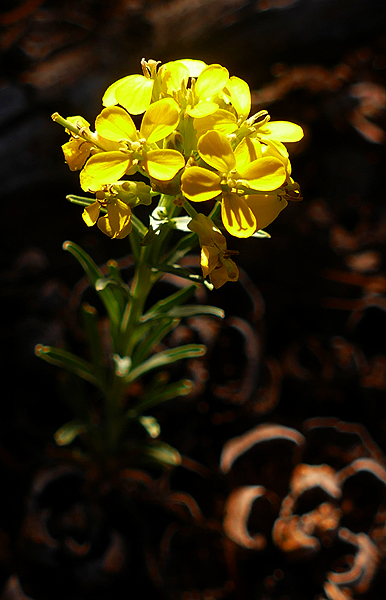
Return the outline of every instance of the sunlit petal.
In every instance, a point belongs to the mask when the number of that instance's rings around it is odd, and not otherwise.
[[[218,110],[218,104],[210,101],[201,101],[194,106],[190,106],[186,109],[186,113],[191,117],[196,118],[205,117],[212,114]]]
[[[259,195],[250,195],[246,196],[246,202],[251,209],[257,221],[257,229],[263,229],[273,221],[278,215],[288,204],[287,200],[281,199],[275,194],[263,194]]]
[[[204,201],[217,197],[221,192],[221,185],[220,187],[221,178],[216,173],[200,167],[188,167],[183,173],[181,179],[181,189],[183,194],[189,199],[197,202]]]
[[[244,119],[248,117],[251,107],[251,95],[249,87],[247,83],[243,80],[237,77],[232,76],[229,80],[226,86],[226,90],[224,90],[229,92],[230,100],[238,116]]]
[[[119,103],[118,102],[115,96],[116,91],[120,85],[126,83],[126,81],[133,77],[133,75],[129,75],[122,78],[116,81],[109,86],[105,92],[102,98],[102,103],[104,107],[113,106]]]
[[[219,251],[216,247],[212,246],[208,246],[204,245],[201,251],[201,257],[200,262],[204,278],[207,277],[213,270],[217,266],[219,266]]]
[[[199,138],[205,133],[210,130],[215,130],[224,134],[228,134],[233,132],[237,129],[236,118],[233,114],[228,111],[222,109],[218,109],[213,113],[202,118],[195,118],[193,123],[197,134],[197,138]]]
[[[81,186],[84,191],[97,191],[105,184],[112,183],[119,180],[126,172],[132,164],[132,159],[130,154],[118,151],[116,152],[105,152],[99,153],[91,157],[80,174],[80,182]]]
[[[164,98],[150,105],[143,117],[140,130],[140,136],[146,139],[149,144],[156,142],[168,136],[176,127],[179,121],[179,108],[176,102],[171,98]]]
[[[117,106],[114,106],[103,109],[102,112],[96,117],[95,128],[98,134],[99,135],[108,140],[119,141],[126,139],[134,141],[137,137],[136,127],[130,115],[122,108]]]
[[[197,147],[199,153],[202,159],[208,164],[221,172],[227,172],[231,170],[235,167],[236,162],[234,154],[226,135],[214,130],[210,130],[199,139]]]
[[[259,159],[249,164],[243,171],[239,171],[241,178],[247,180],[249,185],[253,189],[264,191],[270,191],[276,189],[282,185],[286,178],[286,171],[283,162],[275,158],[268,157]]]
[[[213,64],[206,67],[200,74],[197,79],[195,89],[196,96],[202,100],[209,100],[222,91],[229,79],[229,73],[227,69],[218,64]]]
[[[123,231],[126,231],[131,221],[132,212],[130,208],[124,203],[117,199],[109,203],[107,208],[108,212],[108,218],[112,233],[111,237],[115,238],[119,236]]]
[[[175,150],[165,150],[156,150],[147,152],[145,159],[141,162],[143,167],[152,178],[162,181],[170,181],[185,165],[185,160],[181,153]]]
[[[257,223],[254,214],[243,198],[238,196],[235,194],[228,193],[223,196],[221,208],[221,215],[224,226],[231,235],[242,238],[250,237],[256,230]]]
[[[162,84],[162,88],[170,95],[181,90],[182,86],[186,87],[189,77],[189,69],[180,61],[171,61],[161,66],[158,71],[158,76],[160,79]]]
[[[237,146],[234,152],[236,160],[236,167],[239,172],[241,172],[247,168],[250,163],[262,157],[262,150],[260,142],[256,139],[252,139],[246,136]]]
[[[80,170],[83,166],[90,154],[91,150],[93,147],[92,143],[87,142],[80,138],[71,138],[68,142],[62,145],[63,155],[64,153],[65,160],[69,167],[73,171]]]
[[[189,76],[197,78],[206,67],[206,63],[200,60],[186,59],[180,59],[175,62],[181,63],[187,68],[189,72]]]
[[[100,212],[100,206],[99,202],[94,202],[94,203],[84,208],[84,210],[82,214],[82,217],[84,221],[88,227],[95,225],[98,219]]]
[[[294,123],[286,121],[270,121],[258,129],[258,134],[260,134],[277,139],[283,142],[296,142],[302,139],[304,135],[303,129],[298,125]]]
[[[148,79],[142,75],[130,75],[122,80],[120,85],[113,89],[113,91],[116,101],[130,113],[135,115],[137,114],[141,114],[149,107],[151,100],[154,82],[152,79]]]

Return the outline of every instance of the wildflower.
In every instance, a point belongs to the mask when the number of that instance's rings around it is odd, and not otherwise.
[[[184,172],[181,179],[181,188],[183,193],[188,199],[198,202],[215,198],[221,194],[222,202],[221,213],[224,226],[228,232],[237,237],[249,237],[258,229],[264,227],[278,215],[277,210],[269,211],[266,206],[261,214],[256,202],[249,203],[250,196],[244,190],[249,189],[265,193],[279,188],[284,182],[286,178],[286,171],[283,162],[268,152],[263,157],[260,142],[244,138],[233,151],[227,136],[214,130],[210,130],[199,139],[197,149],[202,160],[216,171],[198,166],[189,167]]]
[[[237,281],[239,277],[239,271],[235,263],[230,257],[233,254],[239,254],[235,251],[228,251],[225,237],[215,226],[212,220],[201,212],[196,219],[192,219],[188,225],[189,229],[198,234],[201,250],[201,265],[204,277],[208,276],[215,288],[218,288],[228,281]]]
[[[139,133],[130,115],[122,107],[114,106],[103,109],[96,119],[95,128],[98,135],[103,139],[113,143],[116,148],[103,152],[97,152],[87,162],[81,174],[80,179],[82,189],[96,191],[104,184],[108,184],[118,180],[125,174],[132,174],[137,170],[138,166],[143,168],[150,177],[162,181],[170,181],[185,164],[184,158],[180,152],[170,149],[159,149],[156,143],[171,134],[177,125],[179,118],[179,108],[172,98],[165,98],[152,104],[144,114]]]
[[[150,187],[142,182],[121,181],[113,185],[105,186],[100,190],[96,192],[96,201],[85,208],[83,212],[82,217],[88,227],[93,226],[96,222],[99,229],[108,236],[114,239],[121,239],[127,236],[131,232],[132,228],[131,220],[132,214],[131,208],[139,204],[151,204],[151,198]],[[102,208],[107,210],[107,216],[100,217],[100,212]]]
[[[62,148],[66,163],[72,171],[80,170],[89,157],[91,152],[94,147],[93,143],[84,139],[84,138],[72,131],[65,129],[70,135],[70,140],[61,146]],[[90,124],[81,116],[67,117],[67,121],[75,126],[76,130],[88,129]]]
[[[119,104],[123,107],[130,113],[134,115],[141,114],[146,111],[150,104],[152,99],[154,84],[155,83],[158,61],[141,59],[141,64],[144,75],[139,75],[135,74],[127,76],[118,80],[108,87],[102,99],[103,106],[108,107]]]

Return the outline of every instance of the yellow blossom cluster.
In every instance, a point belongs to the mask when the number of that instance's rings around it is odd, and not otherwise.
[[[202,248],[201,261],[203,272],[217,288],[226,281],[238,279],[238,271],[227,250],[225,237],[209,218],[190,207],[189,201],[196,203],[214,200],[221,201],[221,218],[224,229],[233,236],[241,238],[250,237],[273,221],[287,205],[287,199],[300,199],[299,187],[291,177],[291,167],[285,142],[298,142],[304,134],[300,126],[286,121],[272,121],[265,110],[250,116],[251,95],[248,83],[230,74],[226,68],[218,64],[207,64],[199,60],[184,59],[161,64],[155,60],[141,61],[143,73],[126,76],[109,86],[102,98],[104,108],[95,120],[95,131],[91,131],[89,123],[81,117],[62,118],[56,113],[53,118],[66,127],[71,139],[63,147],[65,159],[71,170],[79,170],[82,190],[96,194],[96,201],[84,209],[83,218],[88,226],[98,223],[98,227],[111,238],[123,238],[131,232],[131,209],[138,204],[150,204],[153,190],[173,195],[174,204],[185,207],[192,220],[188,228],[197,233]],[[142,182],[125,179],[138,173],[149,180],[149,187]],[[143,115],[138,129],[131,115]],[[100,209],[108,214],[100,218]]]

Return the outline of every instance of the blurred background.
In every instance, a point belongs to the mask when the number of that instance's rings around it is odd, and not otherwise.
[[[1,266],[3,399],[0,410],[0,459],[5,505],[0,516],[0,569],[4,598],[121,598],[137,575],[144,596],[187,600],[222,598],[273,600],[383,598],[386,503],[385,491],[386,413],[386,275],[385,271],[386,3],[382,0],[2,0],[0,11],[0,124]],[[79,343],[70,308],[82,270],[61,247],[66,238],[78,243],[100,264],[128,253],[126,240],[111,240],[84,225],[78,207],[66,202],[65,195],[81,193],[77,175],[68,170],[60,148],[67,136],[49,117],[55,110],[64,116],[83,115],[91,124],[100,111],[103,92],[116,79],[140,71],[140,58],[166,61],[189,57],[227,66],[231,74],[245,79],[253,91],[253,112],[267,108],[272,119],[293,121],[304,127],[305,139],[290,148],[294,179],[300,183],[304,200],[290,205],[268,229],[271,240],[233,240],[229,246],[240,251],[241,283],[226,285],[209,296],[210,303],[226,308],[227,320],[213,345],[207,387],[180,408],[172,404],[159,416],[166,440],[210,471],[205,485],[180,473],[170,485],[195,497],[201,510],[217,524],[210,533],[184,525],[173,548],[170,534],[164,563],[149,551],[163,541],[169,522],[162,509],[152,505],[153,525],[139,559],[134,548],[144,537],[137,506],[128,518],[127,500],[108,499],[102,509],[79,497],[81,475],[52,449],[53,434],[70,416],[56,370],[33,356],[35,343],[63,346]],[[370,545],[361,557],[363,569],[338,582],[328,572],[351,572],[363,547],[335,530],[318,555],[300,540],[294,552],[277,538],[262,550],[213,539],[229,494],[241,486],[263,484],[281,499],[288,493],[295,462],[279,466],[284,436],[278,430],[264,449],[228,481],[217,475],[221,451],[227,440],[269,422],[303,433],[317,431],[301,461],[340,470],[359,459],[375,461],[355,468],[344,492],[347,503],[340,508],[344,526],[354,535],[364,534]],[[255,503],[248,522],[249,531],[261,531],[264,508]],[[312,487],[328,495],[320,482],[307,488],[307,513],[326,500],[310,492]],[[189,567],[179,562],[188,548],[199,561]],[[39,519],[51,514],[49,535]],[[64,490],[72,498],[57,504]],[[271,507],[271,526],[279,512]],[[93,551],[85,543],[86,529]],[[197,365],[191,372],[199,380]]]

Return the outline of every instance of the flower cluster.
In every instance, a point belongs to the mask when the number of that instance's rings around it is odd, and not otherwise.
[[[98,222],[99,228],[112,238],[122,238],[131,233],[132,208],[139,203],[150,204],[153,195],[167,194],[175,205],[184,207],[193,220],[189,228],[198,234],[202,249],[202,264],[204,275],[208,275],[217,288],[228,280],[237,280],[238,272],[226,248],[226,240],[216,224],[208,224],[190,204],[216,200],[221,204],[221,227],[234,237],[244,238],[252,236],[272,222],[287,205],[289,199],[300,199],[299,186],[292,179],[288,151],[283,143],[299,141],[304,134],[300,126],[286,121],[272,121],[265,110],[250,116],[251,94],[248,84],[238,77],[230,76],[228,70],[219,64],[207,65],[199,60],[177,60],[161,65],[156,61],[142,59],[143,74],[130,75],[115,82],[106,91],[102,99],[104,108],[96,118],[95,131],[91,131],[89,123],[81,117],[62,118],[57,113],[52,117],[66,128],[71,138],[63,147],[64,156],[71,170],[80,170],[80,183],[83,191],[96,193],[96,201],[84,210],[83,217],[88,227]],[[143,115],[138,129],[131,115]],[[145,176],[150,185],[137,180]],[[108,214],[99,218],[100,209]],[[135,181],[126,178],[135,175]]]

